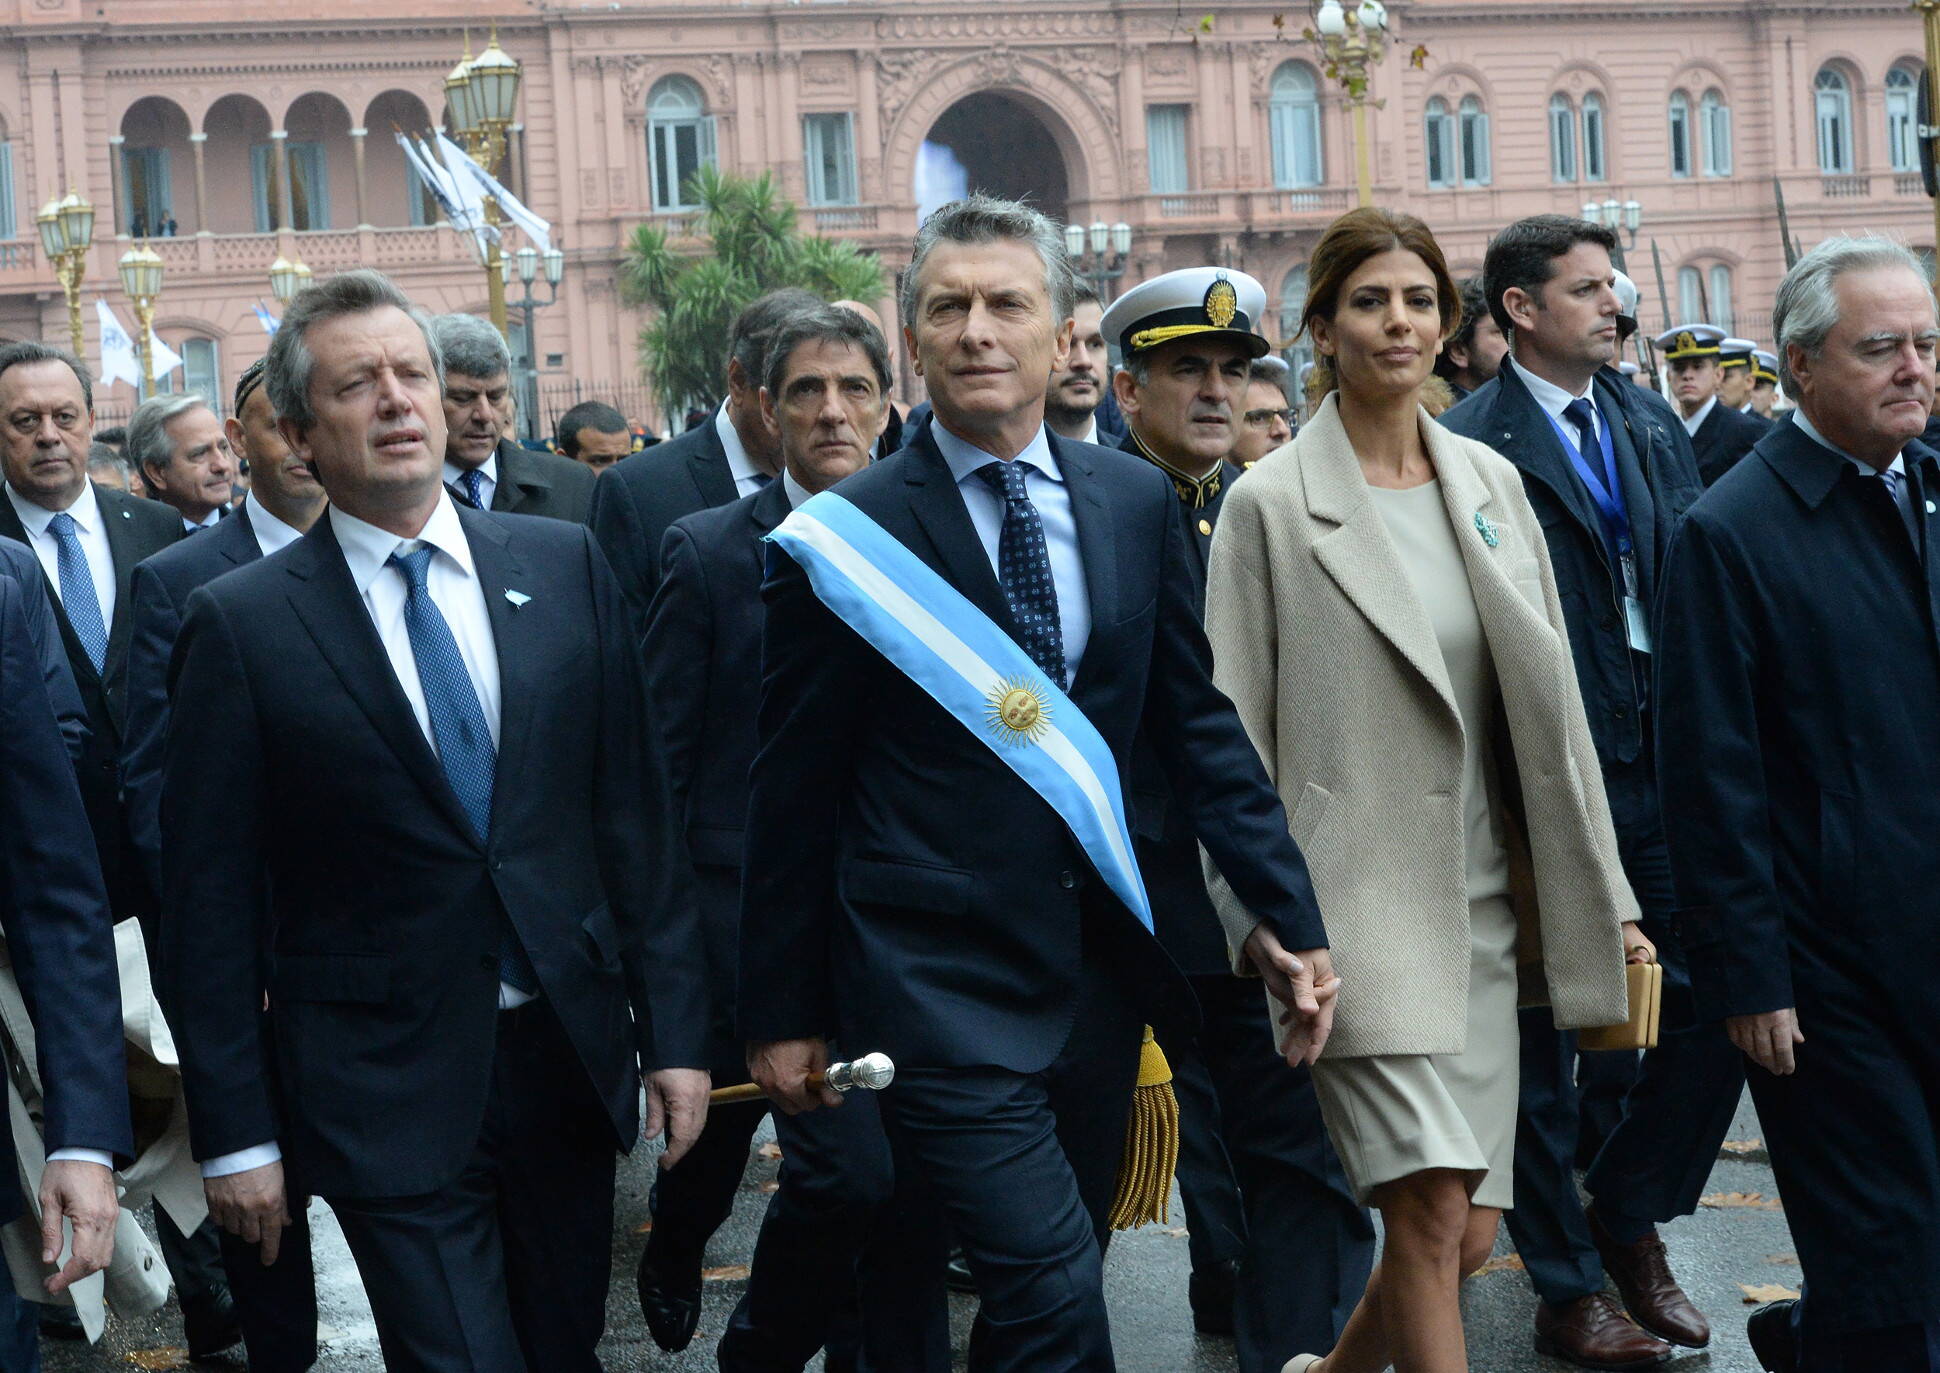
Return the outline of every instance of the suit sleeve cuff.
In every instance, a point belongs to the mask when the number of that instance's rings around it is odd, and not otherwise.
[[[201,1172],[204,1179],[214,1179],[239,1173],[281,1161],[280,1147],[274,1140],[260,1145],[205,1160],[201,1164]]]
[[[55,1150],[47,1156],[47,1162],[74,1161],[94,1163],[112,1170],[114,1166],[113,1156],[107,1151],[87,1148],[64,1148]]]

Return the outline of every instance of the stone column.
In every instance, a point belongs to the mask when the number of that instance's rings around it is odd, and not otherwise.
[[[292,199],[290,179],[290,164],[287,150],[288,130],[278,129],[272,131],[272,166],[276,182],[275,201],[271,208],[276,232],[287,232],[293,229]]]
[[[112,216],[114,235],[117,239],[126,239],[129,235],[130,213],[129,192],[126,180],[125,149],[125,135],[115,134],[108,139],[113,203]]]
[[[200,236],[209,234],[208,194],[205,161],[206,132],[198,131],[189,134],[194,164],[194,176],[198,208],[196,233]]]
[[[525,172],[525,127],[521,122],[510,125],[507,132],[505,169],[502,175],[502,183],[522,202],[529,203]]]
[[[858,54],[856,61],[860,93],[855,133],[858,180],[858,201],[864,204],[900,201],[903,195],[890,194],[877,88],[877,70],[875,61],[868,54]]]
[[[366,167],[366,139],[368,131],[365,127],[354,127],[349,132],[352,140],[355,170],[356,226],[360,229],[369,227],[367,174]]]

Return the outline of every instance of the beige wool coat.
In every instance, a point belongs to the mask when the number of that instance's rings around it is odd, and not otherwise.
[[[1210,555],[1206,619],[1218,684],[1231,697],[1287,808],[1291,833],[1308,861],[1342,988],[1327,1058],[1455,1053],[1464,1049],[1470,943],[1463,795],[1464,732],[1435,635],[1376,507],[1331,395],[1294,441],[1263,458],[1228,492]],[[1421,411],[1420,430],[1446,502],[1499,681],[1496,748],[1524,1004],[1550,1004],[1561,1028],[1615,1024],[1628,1018],[1621,925],[1639,912],[1623,874],[1544,537],[1514,465],[1485,445],[1454,435]],[[1253,972],[1239,949],[1257,923],[1208,864],[1208,883],[1241,975]]]

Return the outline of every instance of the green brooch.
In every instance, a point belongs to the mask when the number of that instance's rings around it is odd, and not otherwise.
[[[1494,527],[1478,510],[1474,518],[1475,527],[1489,547],[1494,548],[1499,545],[1499,540]]]

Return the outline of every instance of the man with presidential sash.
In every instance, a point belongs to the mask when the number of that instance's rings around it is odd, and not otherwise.
[[[1331,1347],[1366,1284],[1373,1260],[1374,1228],[1354,1196],[1326,1135],[1308,1071],[1279,1061],[1264,1000],[1250,981],[1233,976],[1222,927],[1207,894],[1192,817],[1171,794],[1155,745],[1141,738],[1134,756],[1131,787],[1138,858],[1152,904],[1156,936],[1191,983],[1203,1017],[1200,1032],[1166,1043],[1180,1109],[1179,1187],[1187,1214],[1192,1265],[1189,1293],[1196,1328],[1235,1334],[1241,1373],[1274,1373],[1299,1350]],[[1123,358],[1112,388],[1130,431],[1119,446],[1156,466],[1172,483],[1193,605],[1203,617],[1208,553],[1226,494],[1243,470],[1227,456],[1239,436],[1255,363],[1270,347],[1258,331],[1267,307],[1266,289],[1249,274],[1212,266],[1175,270],[1140,283],[1114,300],[1102,327]]]
[[[1144,730],[1199,838],[1263,924],[1254,939],[1269,986],[1289,1007],[1285,1052],[1309,1061],[1325,1042],[1337,988],[1305,865],[1287,832],[1286,817],[1229,702],[1212,686],[1170,483],[1138,458],[1047,434],[1042,414],[1049,375],[1065,361],[1074,286],[1057,227],[1023,205],[974,196],[939,209],[920,230],[902,289],[907,340],[930,390],[935,419],[911,445],[802,505],[774,531],[767,582],[760,748],[752,771],[741,934],[739,1018],[753,1076],[788,1113],[839,1102],[807,1079],[826,1062],[826,1037],[894,1057],[899,1077],[880,1100],[904,1208],[939,1208],[962,1244],[984,1302],[970,1357],[973,1370],[1113,1369],[1099,1244],[1118,1168],[1144,1024],[1185,1035],[1196,1017],[1189,987],[1155,939],[1122,796],[1136,734]]]

